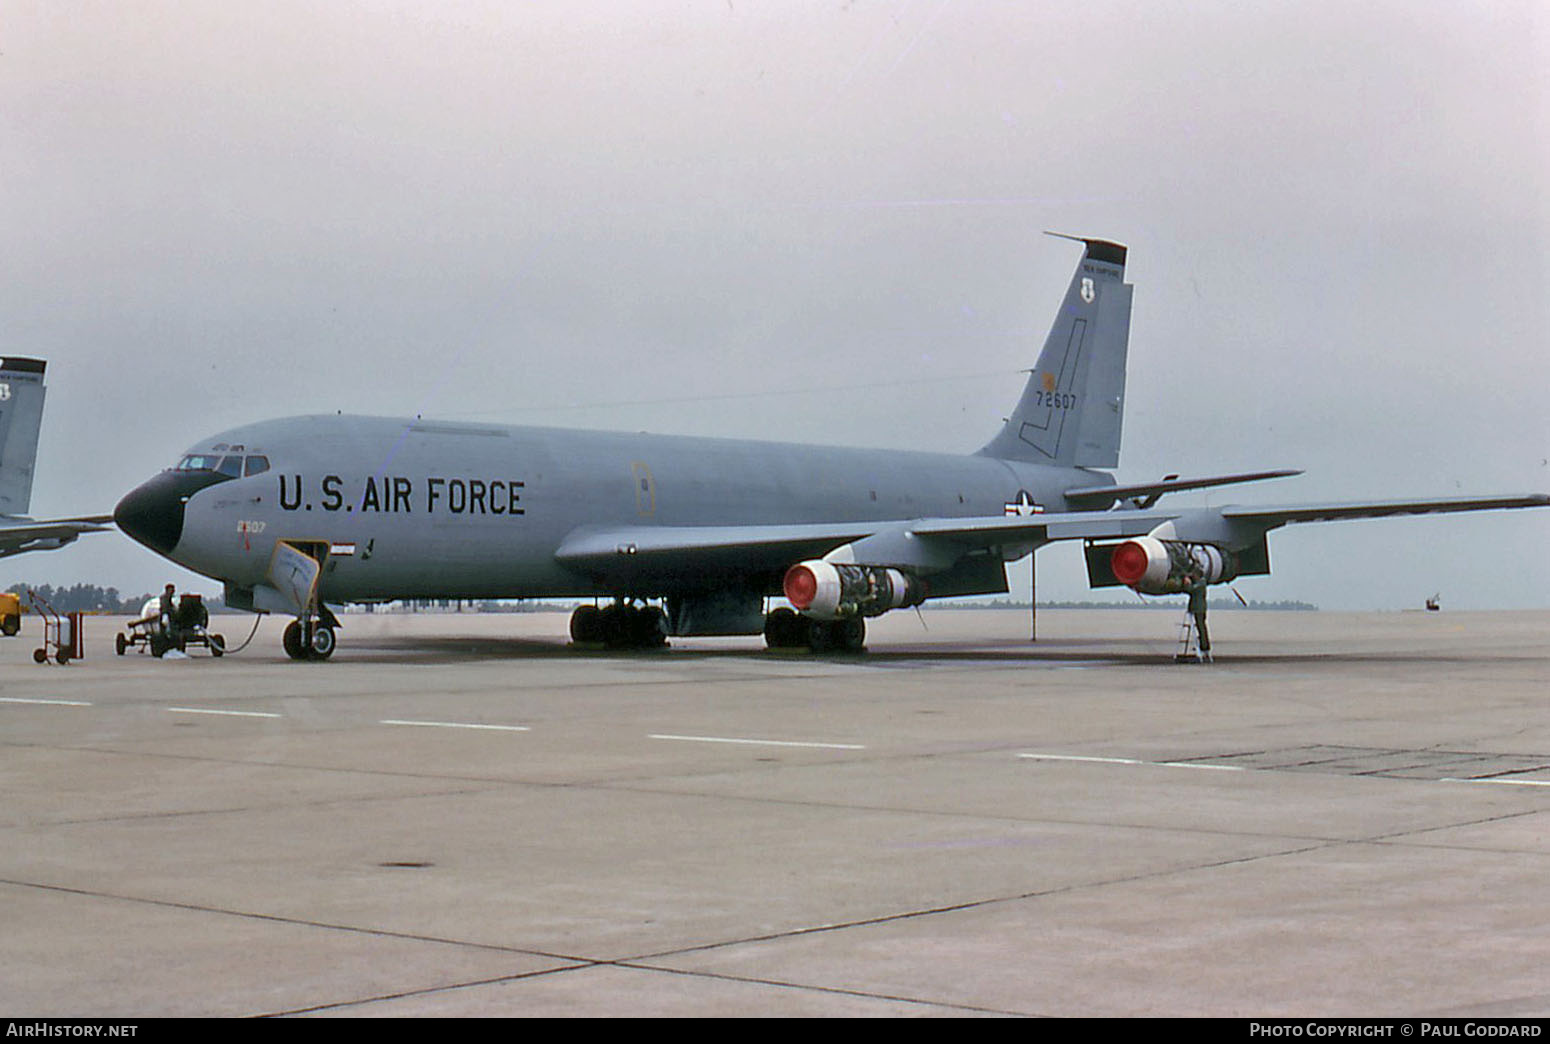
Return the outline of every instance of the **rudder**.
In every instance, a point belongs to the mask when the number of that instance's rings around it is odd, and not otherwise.
[[[0,357],[0,515],[25,516],[29,506],[45,393],[43,377],[46,364],[44,360],[20,357]]]
[[[1019,403],[999,434],[978,453],[996,458],[1063,466],[1113,468],[1117,466],[1122,427],[1128,338],[1133,286],[1124,282],[1127,247],[1103,240],[1063,236],[1084,243],[1086,248]]]

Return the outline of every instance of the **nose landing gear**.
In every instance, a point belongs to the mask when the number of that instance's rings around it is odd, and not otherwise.
[[[319,605],[317,612],[306,614],[288,624],[282,636],[282,646],[289,657],[294,660],[327,660],[333,653],[336,646],[335,630],[340,626],[336,617],[325,605]]]

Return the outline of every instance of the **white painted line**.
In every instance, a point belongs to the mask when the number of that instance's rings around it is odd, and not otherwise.
[[[1024,753],[1016,756],[1020,758],[1037,760],[1078,762],[1197,769],[1223,771],[1248,771],[1246,766],[1221,765],[1187,762],[1153,762],[1137,759],[1089,756],[1061,755],[1037,753]]]
[[[1533,786],[1550,787],[1550,781],[1542,780],[1491,778],[1468,779],[1464,778],[1446,778],[1439,781],[1447,783],[1464,783],[1510,785],[1515,786]]]
[[[509,725],[409,720],[388,719],[379,721],[382,725],[432,727],[498,731],[525,732],[530,731],[530,727]]]
[[[240,717],[275,719],[282,717],[280,713],[264,712],[255,712],[198,708],[169,707],[165,709],[171,713],[180,713]]]
[[[1033,753],[1024,753],[1016,756],[1020,758],[1039,760],[1062,761],[1136,765],[1146,764],[1147,763],[1136,759],[1088,756],[1061,755]]]
[[[0,697],[0,703],[65,706],[93,706],[91,702],[59,699]]]
[[[660,740],[670,740],[695,742],[784,747],[847,750],[865,750],[865,745],[769,740],[761,739],[697,736],[665,734],[651,734],[648,738]]]

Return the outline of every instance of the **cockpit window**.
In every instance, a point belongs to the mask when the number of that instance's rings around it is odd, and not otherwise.
[[[183,472],[200,471],[213,472],[231,478],[243,477],[245,458],[241,455],[188,454],[177,464],[174,470]],[[267,459],[262,457],[247,457],[247,474],[255,474],[268,468]],[[262,462],[255,466],[254,461]]]
[[[178,471],[216,471],[222,458],[216,455],[202,454],[189,454],[184,457],[174,469]]]

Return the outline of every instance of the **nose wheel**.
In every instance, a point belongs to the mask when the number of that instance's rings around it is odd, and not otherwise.
[[[310,660],[321,661],[330,658],[336,647],[336,637],[337,619],[323,606],[318,616],[302,617],[288,624],[282,635],[282,646],[289,657],[294,660]]]

